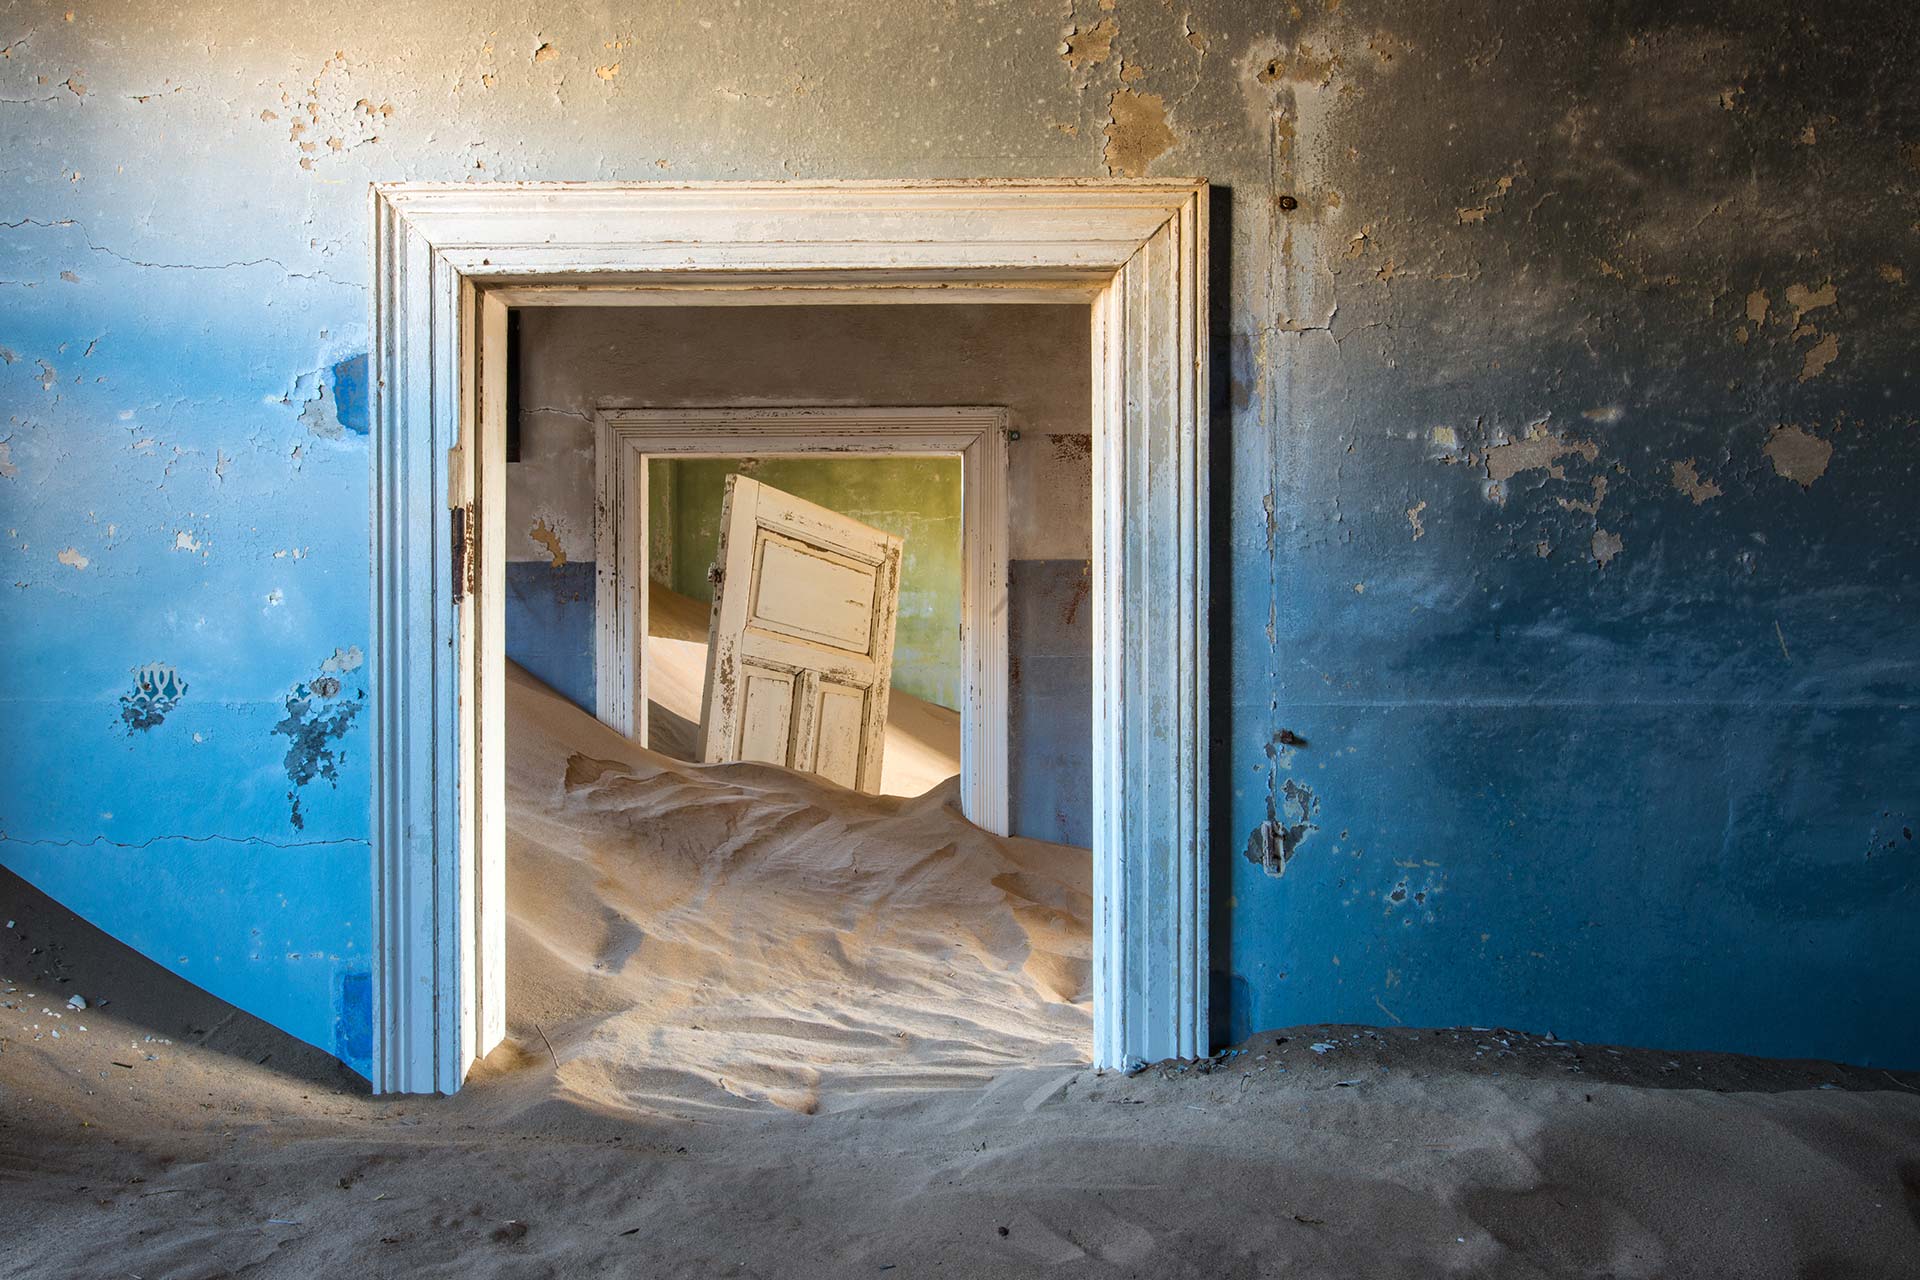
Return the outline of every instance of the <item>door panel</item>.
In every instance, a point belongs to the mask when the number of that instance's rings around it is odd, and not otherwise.
[[[872,794],[879,789],[899,587],[902,539],[741,476],[730,477],[723,505],[699,754],[707,762],[748,759],[785,764]]]
[[[861,758],[866,692],[859,688],[821,680],[817,687],[813,721],[814,743],[812,771],[846,786],[856,787]]]
[[[743,667],[745,687],[737,759],[786,765],[790,762],[792,715],[794,700],[794,681],[791,675],[753,667]]]
[[[844,560],[824,550],[768,534],[760,539],[753,605],[750,620],[752,626],[865,656],[870,653],[874,618],[875,568]]]

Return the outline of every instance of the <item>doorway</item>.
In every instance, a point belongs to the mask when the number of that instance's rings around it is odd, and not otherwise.
[[[501,760],[505,353],[510,306],[934,302],[1091,303],[1094,473],[1093,995],[1096,1066],[1206,1052],[1206,542],[1206,184],[1192,181],[789,184],[394,184],[376,188],[374,206],[374,614],[376,963],[374,1085],[379,1092],[451,1092],[504,1033],[504,864]]]
[[[950,459],[959,462],[960,530],[957,667],[953,706],[960,716],[959,766],[963,812],[977,825],[1002,836],[1009,833],[1007,412],[996,407],[830,408],[756,407],[673,409],[608,404],[595,412],[595,543],[602,548],[596,598],[595,713],[605,724],[644,742],[651,741],[647,688],[651,584],[660,577],[654,516],[663,496],[654,482],[663,463],[748,456],[759,459],[849,458]],[[698,588],[681,582],[677,593],[683,596]]]

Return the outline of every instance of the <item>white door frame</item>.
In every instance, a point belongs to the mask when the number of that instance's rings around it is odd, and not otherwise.
[[[650,567],[648,546],[649,460],[662,457],[941,456],[959,458],[962,472],[961,694],[961,810],[975,824],[1002,835],[1008,834],[1009,660],[1008,656],[1006,410],[1000,407],[804,408],[654,408],[604,404],[595,412],[596,717],[623,734],[647,743],[646,654]]]
[[[1091,303],[1094,452],[1093,1060],[1100,1067],[1207,1052],[1207,405],[1207,184],[1195,180],[980,180],[949,182],[382,184],[372,188],[373,611],[375,974],[373,1087],[380,1093],[451,1093],[505,1033],[503,562],[505,322],[509,306],[940,302]]]

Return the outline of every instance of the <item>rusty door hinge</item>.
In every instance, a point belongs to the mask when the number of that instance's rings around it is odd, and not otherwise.
[[[457,605],[476,590],[477,574],[477,542],[474,504],[470,502],[450,510],[451,524],[451,555],[452,601]]]

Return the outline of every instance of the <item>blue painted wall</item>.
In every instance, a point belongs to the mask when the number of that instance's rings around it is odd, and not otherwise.
[[[546,561],[512,561],[506,564],[505,644],[507,656],[580,708],[593,714],[595,702],[595,564],[569,561],[557,567]]]
[[[1920,97],[1911,16],[1882,5],[1531,2],[1468,10],[1377,0],[1267,8],[1211,2],[981,14],[846,1],[782,11],[634,4],[615,16],[476,3],[344,16],[324,6],[174,6],[165,15],[16,3],[0,20],[0,525],[4,574],[0,859],[165,964],[362,1066],[369,903],[365,679],[367,560],[365,183],[378,179],[914,177],[1200,173],[1217,183],[1215,953],[1221,1034],[1314,1019],[1513,1024],[1575,1036],[1920,1065],[1920,871],[1914,526]]]
[[[1010,823],[1015,834],[1084,847],[1092,844],[1092,622],[1090,561],[1070,560],[1017,560],[1009,565],[1010,737]]]

